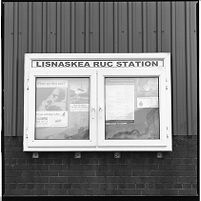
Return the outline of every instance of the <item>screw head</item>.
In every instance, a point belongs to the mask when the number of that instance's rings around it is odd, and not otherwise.
[[[121,158],[121,153],[119,152],[115,152],[114,154],[114,158],[117,158],[115,159],[120,158]]]
[[[74,158],[77,159],[81,158],[81,153],[79,152],[77,152],[74,154]]]
[[[163,154],[160,152],[157,153],[157,158],[163,158]]]

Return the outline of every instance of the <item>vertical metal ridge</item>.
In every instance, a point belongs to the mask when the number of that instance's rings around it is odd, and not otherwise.
[[[192,134],[197,134],[198,132],[198,126],[197,122],[198,116],[198,106],[197,101],[198,96],[197,92],[198,86],[198,74],[197,55],[197,45],[199,44],[197,40],[198,35],[197,34],[197,30],[198,24],[196,24],[197,14],[198,16],[196,6],[198,6],[198,3],[196,2],[190,2],[190,8],[189,12],[190,20],[189,25],[190,23],[190,61],[191,79],[191,89],[192,97],[191,101],[192,105],[191,109],[192,111]]]
[[[99,52],[100,48],[100,3],[98,2],[90,2],[89,5],[89,52]]]
[[[113,12],[114,10],[113,15],[113,22],[114,20],[113,27],[113,31],[114,29],[113,36],[114,34],[113,39],[114,40],[113,47],[114,45],[113,50],[114,53],[120,52],[118,51],[119,47],[119,43],[118,45],[119,41],[118,43],[119,39],[119,36],[118,31],[119,33],[118,27],[119,29],[118,24],[119,26],[118,21],[118,4],[119,3],[115,2],[113,4]]]
[[[128,16],[127,12],[128,14],[127,6],[128,2],[121,2],[120,4],[119,2],[118,11],[118,23],[119,21],[118,32],[119,35],[118,39],[119,43],[118,52],[124,53],[128,52]]]
[[[164,52],[170,52],[171,50],[171,19],[171,2],[167,2],[165,3],[161,3],[161,47],[162,47],[161,51]]]
[[[86,5],[84,2],[76,2],[75,5],[75,34],[74,32],[75,38],[75,52],[79,52],[81,53],[85,52],[86,42],[86,15],[85,11]]]
[[[48,2],[46,2],[45,5],[45,52],[48,52]]]
[[[174,88],[172,88],[172,92],[173,94],[172,98],[173,112],[172,111],[173,117],[173,133],[176,134],[178,133],[178,126],[177,121],[178,123],[177,106],[177,81],[176,64],[176,37],[175,33],[176,27],[176,20],[175,11],[176,13],[175,6],[175,2],[171,2],[171,20],[172,24],[171,29],[171,36],[172,42],[171,40],[172,46],[171,44],[172,60],[172,84],[173,82],[172,87],[174,86]]]
[[[33,41],[32,35],[33,19],[33,7],[32,2],[28,2],[28,19],[27,21],[28,25],[27,23],[28,31],[28,37],[27,46],[27,50],[28,52],[32,52],[33,50],[32,40]]]
[[[178,117],[177,122],[179,129],[179,133],[177,134],[187,134],[187,108],[186,89],[187,85],[186,84],[186,69],[185,48],[185,2],[176,2],[176,53],[176,60],[177,86],[177,109]]]
[[[161,8],[162,10],[161,6],[161,2],[156,2],[156,17],[157,15],[156,19],[156,23],[157,35],[156,43],[157,41],[157,52],[161,52],[162,51],[162,47],[161,38],[162,31],[161,26],[162,28],[161,21],[162,23],[161,16],[162,16],[161,13]]]
[[[142,26],[143,38],[142,42],[143,40],[143,52],[147,52],[147,22],[146,24],[147,20],[147,4],[146,2],[142,2],[142,21],[143,25]]]
[[[71,2],[60,2],[60,11],[61,9],[60,18],[60,50],[61,48],[60,52],[64,52],[62,53],[69,52],[67,53],[71,52],[71,24],[72,26],[71,17],[71,12],[72,14],[71,7]]]
[[[121,34],[122,28],[122,10],[121,12],[122,8],[122,3],[118,3],[117,6],[117,11],[118,9],[117,16],[118,32],[117,30],[118,37],[117,35],[118,39],[117,41],[118,43],[118,53],[120,53],[122,48],[122,32]]]
[[[75,35],[74,37],[75,33],[75,3],[73,2],[71,2],[71,10],[70,8],[71,12],[71,34],[70,38],[71,42],[71,48],[70,52],[72,53],[75,52]]]
[[[135,50],[134,45],[133,45],[136,40],[137,37],[138,39],[138,36],[139,32],[137,31],[138,34],[136,34],[136,32],[134,30],[134,24],[136,24],[135,21],[136,21],[136,17],[134,19],[134,14],[135,12],[135,16],[136,16],[136,12],[133,11],[135,11],[137,6],[135,5],[137,4],[132,2],[132,10],[131,21],[132,27],[131,31],[132,37],[131,35],[132,39],[132,47],[131,52],[135,52]],[[136,25],[135,25],[136,27],[138,26]],[[140,5],[141,7],[141,2]],[[142,32],[141,33],[142,35]]]
[[[43,52],[43,24],[44,26],[43,21],[43,1],[41,4],[42,9],[41,7],[41,41],[42,43],[41,48],[41,52]]]
[[[56,48],[56,52],[59,52],[57,53],[61,52],[61,42],[60,44],[61,36],[61,11],[62,13],[61,8],[61,2],[56,2],[56,41],[55,39],[56,46],[55,44]]]
[[[46,47],[47,42],[47,38],[46,34],[47,28],[47,4],[46,2],[42,2],[42,8],[43,6],[42,11],[42,52],[46,52],[47,50],[47,45]]]
[[[30,32],[29,37],[31,44],[31,52],[42,52],[43,50],[43,31],[43,3],[41,2],[32,2],[32,11],[31,19],[28,21],[32,21],[29,23],[32,23],[29,29],[29,26],[28,28],[31,33]]]
[[[105,53],[106,48],[105,41],[106,43],[106,38],[105,40],[106,37],[105,38],[106,35],[106,28],[105,17],[106,19],[105,14],[106,14],[105,1],[103,4],[103,53]]]
[[[113,17],[114,15],[113,11],[114,13],[113,6],[113,2],[104,2],[105,6],[104,7],[104,15],[103,13],[104,19],[104,52],[110,53],[114,52],[114,43],[113,45],[114,37],[114,30],[112,25],[114,20]]]
[[[91,20],[93,15],[91,14],[92,12],[92,7],[93,9],[92,4],[91,2],[88,2],[88,50],[89,54],[92,50],[90,50],[94,48],[91,48],[91,33],[93,33],[92,27],[94,26],[91,24]]]
[[[56,39],[57,31],[57,3],[59,2],[47,2],[47,35],[46,33],[47,41],[47,52],[50,52],[55,53],[57,50],[57,37]]]
[[[103,28],[104,30],[103,19],[103,2],[100,2],[99,5],[99,22],[100,20],[99,25],[100,34],[99,45],[99,52],[102,53],[104,49],[103,45],[104,43],[104,39],[103,41],[104,36],[104,32]]]
[[[13,48],[14,42],[14,2],[6,2],[4,5],[4,31],[5,37],[3,43],[4,41],[4,69],[2,69],[2,72],[4,76],[4,82],[2,94],[4,99],[3,111],[4,119],[5,120],[1,123],[4,123],[4,134],[6,136],[12,136],[13,134],[13,99],[14,99],[12,91],[13,89],[13,73],[14,63],[13,59],[14,53],[14,46]]]
[[[89,24],[90,15],[89,2],[85,2],[85,51],[87,54],[90,50],[89,49],[90,46],[89,41],[90,43],[89,38],[90,22]]]
[[[12,82],[13,90],[12,92],[13,96],[12,113],[13,114],[12,119],[12,136],[16,136],[17,134],[17,102],[18,86],[17,81],[18,81],[17,77],[18,73],[16,72],[18,72],[17,67],[18,69],[17,55],[18,57],[18,29],[19,25],[18,14],[19,14],[18,9],[18,3],[14,2],[14,9],[13,13],[14,13],[13,17],[15,18],[13,20],[14,24],[13,22],[14,29],[13,27],[14,33],[13,56],[13,73],[12,78],[13,84]]]
[[[63,52],[62,45],[62,30],[63,32],[62,21],[63,23],[62,16],[63,12],[62,7],[62,2],[60,2],[60,23],[59,21],[60,25],[60,37],[59,35],[60,39],[59,44],[60,42],[59,46],[60,44],[60,53]]]
[[[60,15],[59,16],[60,20],[59,25],[60,23],[60,33],[59,37],[60,37],[59,43],[60,47],[60,53],[63,52],[62,43],[62,37],[63,39],[62,34],[63,29],[62,24],[63,23],[62,16],[63,12],[62,7],[62,2],[60,2]]]
[[[18,22],[19,20],[18,28],[19,32],[18,37],[18,56],[17,54],[18,62],[17,77],[17,81],[18,87],[17,85],[18,90],[17,97],[17,135],[21,136],[22,134],[23,136],[23,107],[24,99],[21,100],[21,99],[24,95],[24,83],[23,85],[24,77],[24,54],[27,50],[29,32],[28,34],[28,19],[29,15],[28,10],[29,6],[29,2],[20,2],[18,5]]]
[[[132,26],[132,7],[133,3],[131,2],[127,2],[127,9],[128,13],[127,11],[128,15],[127,14],[128,27],[127,25],[128,29],[127,28],[128,33],[127,38],[128,38],[127,42],[128,52],[131,53],[132,51],[132,47],[133,43],[132,36],[133,35],[132,32],[133,27]]]
[[[186,92],[187,96],[187,132],[188,130],[187,135],[191,135],[192,131],[192,115],[191,111],[192,105],[191,99],[192,95],[191,90],[191,78],[190,61],[190,33],[189,33],[191,29],[190,28],[190,21],[189,16],[190,18],[189,11],[190,7],[189,6],[189,2],[185,2],[185,14],[186,28],[185,26],[186,38],[186,72],[187,88]]]
[[[133,3],[132,11],[133,9],[132,16],[132,27],[133,25],[132,32],[132,38],[133,42],[132,47],[132,52],[143,52],[143,3],[141,2],[134,2],[136,3]]]
[[[117,45],[118,49],[117,47],[117,52],[120,53],[121,45],[121,39],[122,41],[121,32],[122,19],[121,12],[121,3],[117,3],[117,17],[116,15],[117,19]]]

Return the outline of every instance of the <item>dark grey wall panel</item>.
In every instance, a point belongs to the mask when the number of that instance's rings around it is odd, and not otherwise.
[[[71,40],[70,36],[71,32],[71,7],[70,2],[61,2],[60,9],[60,27],[61,31],[60,36],[61,36],[60,41],[61,52],[70,52],[71,50]],[[58,36],[57,36],[58,38],[60,37]]]
[[[118,23],[117,20],[118,17],[116,13],[114,14],[114,6],[118,6],[116,2],[114,4],[110,2],[106,3],[104,3],[103,10],[103,30],[103,40],[104,45],[103,52],[107,52],[110,53],[114,52],[114,34],[115,36],[118,32],[117,27],[118,26],[117,23]],[[117,42],[115,45],[118,44]],[[115,38],[117,38],[116,36]]]
[[[56,52],[61,52],[61,2],[57,2],[56,5]]]
[[[85,36],[86,38],[85,22],[85,8],[86,4],[81,2],[77,3],[75,3],[75,34],[75,52],[79,53],[80,52],[85,52],[85,47],[86,43]]]
[[[118,44],[119,44],[118,48],[118,52],[120,53],[129,52],[128,49],[128,18],[128,3],[126,2],[122,3],[118,3],[118,19],[117,17],[118,23]]]
[[[57,24],[56,22],[57,18],[56,11],[56,3],[54,2],[48,2],[47,5],[47,12],[46,10],[47,18],[47,35],[46,33],[47,40],[46,38],[47,42],[47,52],[56,52],[56,41],[57,43],[56,38],[57,32],[56,28]]]
[[[11,84],[13,89],[12,92],[12,121],[11,119],[12,125],[12,135],[17,135],[17,117],[18,109],[17,111],[18,93],[17,89],[18,83],[18,77],[17,79],[18,71],[18,45],[19,27],[19,5],[18,3],[14,3],[13,8],[13,29],[14,33],[13,48],[13,60],[12,67],[11,67],[13,72],[12,77],[12,84]]]
[[[177,114],[177,94],[176,85],[177,81],[176,64],[176,32],[175,34],[176,22],[175,3],[172,2],[171,5],[171,61],[172,67],[171,65],[172,83],[172,120],[173,118],[172,124],[173,122],[172,126],[173,132],[174,134],[178,133]]]
[[[176,36],[176,67],[175,65],[176,71],[176,76],[177,74],[176,80],[176,84],[177,98],[176,102],[177,106],[177,128],[179,133],[183,134],[187,133],[187,104],[185,96],[186,98],[186,73],[185,44],[185,6],[184,2],[176,2],[175,14],[176,14],[175,32]]]
[[[89,52],[93,53],[98,53],[100,50],[100,14],[99,5],[100,3],[95,2],[91,2],[89,5]]]
[[[156,20],[157,20],[156,16],[157,14],[156,5],[157,7],[156,2],[150,2],[146,3],[146,12],[147,10],[146,17],[146,46],[147,52],[156,52],[157,50],[157,41],[158,41],[156,36],[157,36]]]
[[[12,115],[13,117],[13,50],[14,40],[13,17],[14,13],[13,11],[14,7],[13,3],[7,3],[4,8],[5,13],[5,17],[4,15],[5,20],[4,33],[6,37],[4,37],[4,68],[5,66],[4,73],[4,91],[3,89],[4,95],[4,123],[4,131],[7,136],[10,136],[16,134],[12,132],[13,122]]]
[[[161,52],[162,50],[162,4],[161,2],[157,2],[156,5],[156,31],[155,29],[156,33],[156,44],[157,52]]]
[[[191,118],[192,126],[192,130],[188,132],[191,133],[195,134],[198,132],[197,129],[197,115],[198,111],[197,104],[197,96],[198,98],[197,91],[197,74],[198,76],[197,68],[198,70],[197,63],[197,44],[196,33],[197,35],[196,21],[197,17],[195,12],[196,8],[196,3],[194,2],[190,2],[189,9],[189,26],[190,26],[188,31],[190,32],[189,39],[190,37],[190,66],[187,66],[188,69],[190,69],[191,77],[190,89],[192,92],[193,93],[189,94],[189,98],[191,99],[191,104],[189,110],[191,111],[192,119]]]
[[[42,52],[43,48],[42,49],[43,45],[42,41],[43,33],[43,10],[42,3],[38,2],[34,2],[31,4],[30,2],[29,5],[31,7],[29,10],[29,14],[31,14],[31,16],[29,18],[29,24],[31,25],[29,29],[30,35],[30,37],[29,35],[31,41],[30,46],[30,52]]]
[[[142,11],[142,3],[132,3],[132,10],[131,8],[132,15],[131,22],[132,26],[131,37],[131,42],[129,38],[129,44],[132,43],[132,52],[138,53],[143,51],[143,35],[142,28],[143,30]]]
[[[28,3],[24,3],[20,2],[18,5],[18,35],[17,42],[18,44],[16,49],[17,49],[17,95],[17,110],[16,108],[17,114],[17,133],[23,133],[23,108],[24,102],[22,97],[24,96],[24,84],[23,80],[24,76],[24,52],[25,54],[28,50],[27,51],[28,43]]]
[[[186,135],[197,134],[197,54],[196,50],[197,46],[196,31],[196,2],[187,2],[17,2],[8,2],[4,3],[5,13],[4,42],[5,48],[4,61],[4,93],[5,103],[4,107],[5,115],[4,119],[5,136],[13,135],[14,136],[23,134],[23,83],[24,53],[29,52],[61,52],[65,53],[76,52],[103,52],[107,53],[120,52],[171,52],[172,60],[172,101],[173,134],[180,135]]]
[[[161,46],[162,50],[160,51],[167,52],[171,52],[171,16],[172,18],[171,11],[171,4],[168,2],[163,2],[165,3],[161,3],[161,34]]]
[[[118,9],[119,5],[116,1],[113,6],[114,17],[113,22],[113,29],[114,33],[113,38],[114,36],[113,43],[113,52],[117,53],[119,49],[119,45],[118,41],[119,33],[118,26],[119,28]]]

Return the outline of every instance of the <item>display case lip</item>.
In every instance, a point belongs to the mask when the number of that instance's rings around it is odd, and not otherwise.
[[[167,147],[158,147],[160,146],[154,147],[149,147],[145,146],[147,147],[132,148],[128,149],[130,148],[123,149],[120,147],[115,148],[113,147],[109,148],[101,147],[95,148],[91,147],[81,148],[74,147],[66,148],[60,147],[62,148],[48,147],[50,148],[36,147],[24,147],[23,151],[26,152],[79,152],[114,152],[118,151],[119,152],[166,152],[173,151],[171,146]]]
[[[143,56],[149,55],[153,56],[153,55],[158,58],[159,57],[165,57],[172,54],[170,53],[172,52],[155,52],[139,53],[58,53],[54,52],[56,53],[25,53],[25,56],[28,57],[32,58],[35,57],[44,57],[46,55],[53,55],[62,56],[77,57],[79,55],[86,58],[90,56],[90,55],[93,56],[97,55],[107,57],[111,57],[113,54],[113,58],[116,54],[116,56],[135,56],[135,55],[140,57],[141,56],[145,57]],[[99,59],[98,57],[97,59]]]

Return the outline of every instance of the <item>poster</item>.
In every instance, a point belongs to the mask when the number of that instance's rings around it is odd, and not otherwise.
[[[36,119],[36,126],[37,128],[42,127],[67,127],[68,125],[68,115],[67,111],[37,111],[36,114],[37,118]]]
[[[158,108],[158,97],[137,97],[137,108]]]
[[[37,93],[36,108],[37,108],[36,113],[36,126],[37,128],[46,127],[67,127],[68,125],[68,118],[67,103],[67,99],[68,81],[64,79],[60,78],[38,78],[36,83],[37,89],[36,88]]]
[[[70,112],[88,112],[89,110],[89,104],[70,104]]]
[[[151,78],[151,77],[149,78],[138,78],[136,79],[137,91],[137,96],[141,96],[141,97],[145,96],[150,97],[157,97],[158,95],[158,78],[153,78],[155,77]]]
[[[115,84],[113,85],[106,85],[106,120],[134,120],[134,84],[121,85]]]

